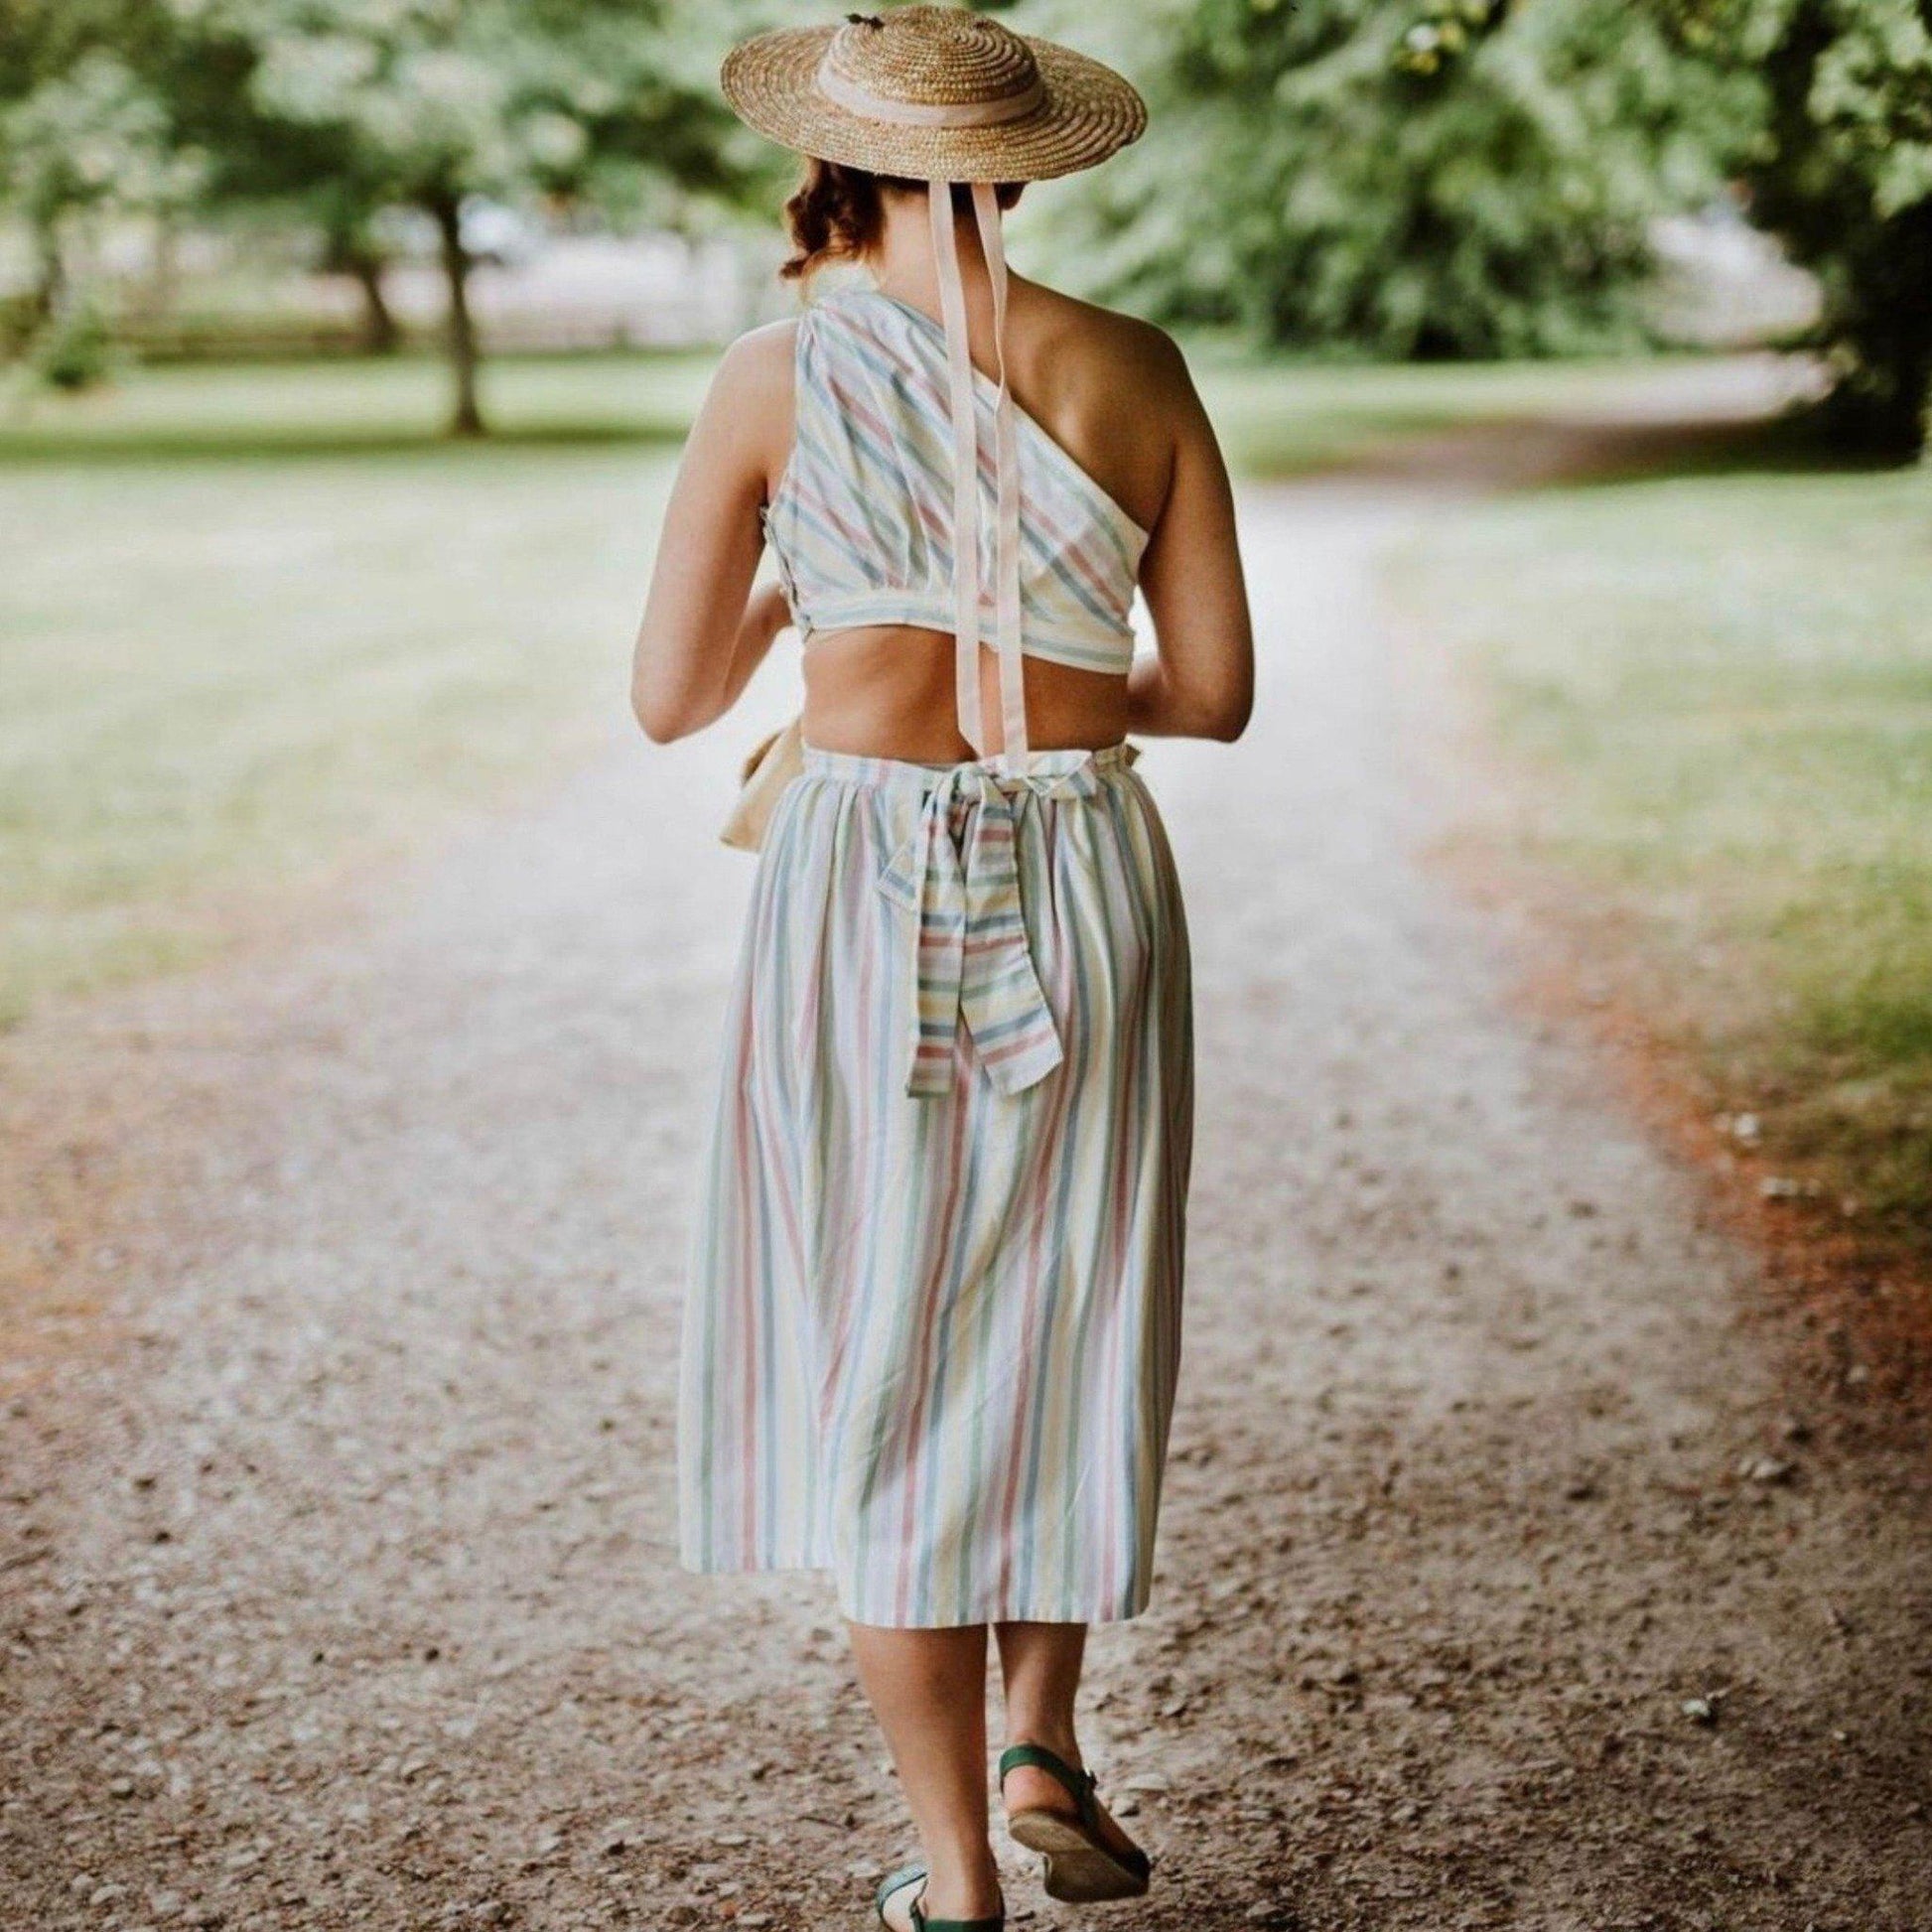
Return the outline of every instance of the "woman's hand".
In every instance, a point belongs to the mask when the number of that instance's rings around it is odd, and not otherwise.
[[[756,639],[759,656],[763,655],[780,632],[791,625],[793,621],[788,603],[781,587],[774,582],[756,588],[748,602],[745,619],[741,626],[741,646]]]

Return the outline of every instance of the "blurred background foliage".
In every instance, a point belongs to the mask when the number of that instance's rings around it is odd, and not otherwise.
[[[1752,110],[1747,82],[1678,54],[1659,24],[1623,0],[1425,0],[1424,4],[1362,4],[1362,0],[1200,0],[1143,14],[1131,69],[1146,78],[1160,134],[1107,174],[1083,211],[1111,286],[1166,320],[1229,322],[1274,345],[1348,345],[1367,354],[1431,358],[1536,354],[1628,345],[1642,333],[1638,296],[1651,263],[1649,224],[1658,215],[1712,202]]]
[[[1057,197],[1050,232],[1083,287],[1172,323],[1224,325],[1256,345],[1421,359],[1547,355],[1630,345],[1655,333],[1650,288],[1659,218],[1737,204],[1819,279],[1817,336],[1838,380],[1829,426],[1839,438],[1908,456],[1920,446],[1932,358],[1932,0],[1141,0],[1096,14],[1059,0],[1000,9],[1119,60],[1155,108],[1150,136],[1114,166]],[[420,220],[447,286],[443,335],[453,373],[452,428],[481,428],[469,275],[482,248],[464,213],[483,202],[556,220],[702,227],[747,210],[765,223],[783,164],[724,115],[712,80],[720,51],[739,34],[812,10],[737,0],[0,0],[0,201],[31,241],[35,270],[9,304],[11,335],[60,379],[80,382],[106,354],[97,299],[76,284],[77,235],[116,213],[172,222],[245,219],[310,236],[317,261],[360,287],[363,345],[381,351],[399,337],[382,280],[401,216]]]
[[[1157,0],[1119,15],[1122,51],[1152,96],[1157,134],[1095,183],[1073,229],[1092,249],[1101,285],[1170,320],[1222,319],[1272,344],[1345,345],[1400,357],[1527,355],[1629,343],[1641,334],[1658,217],[1712,205],[1727,185],[1750,217],[1819,278],[1824,300],[1813,339],[1830,352],[1838,389],[1827,423],[1838,440],[1908,458],[1921,448],[1932,361],[1932,5],[1926,0]]]
[[[1839,442],[1902,458],[1923,449],[1928,386],[1932,381],[1932,0],[1660,0],[1678,43],[1693,55],[1753,78],[1757,96],[1745,139],[1733,149],[1755,214],[1821,282],[1826,300],[1818,339],[1832,351],[1837,379],[1828,420]]]
[[[464,435],[482,430],[476,373],[479,345],[467,295],[477,252],[463,228],[463,208],[476,199],[597,207],[610,216],[635,216],[650,187],[725,192],[735,184],[709,38],[671,25],[671,9],[634,0],[7,0],[0,8],[0,72],[6,77],[0,136],[10,197],[33,229],[41,264],[29,317],[45,328],[61,308],[68,229],[105,204],[214,214],[242,207],[318,235],[322,264],[356,276],[368,308],[367,345],[384,349],[396,337],[381,287],[383,215],[412,209],[432,224],[448,292],[448,348],[455,380],[451,428]],[[90,157],[84,168],[63,163],[63,151]]]

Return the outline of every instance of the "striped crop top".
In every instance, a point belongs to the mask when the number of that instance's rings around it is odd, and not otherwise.
[[[951,549],[954,499],[946,335],[939,322],[880,291],[852,287],[813,305],[800,320],[796,338],[794,437],[785,472],[762,515],[784,592],[801,635],[871,624],[905,624],[951,633],[956,629]],[[1021,642],[1026,655],[1085,670],[1125,674],[1135,653],[1130,613],[1147,534],[1035,420],[1015,408],[1021,504]],[[983,635],[995,624],[995,412],[998,384],[974,371],[979,450],[979,578]]]

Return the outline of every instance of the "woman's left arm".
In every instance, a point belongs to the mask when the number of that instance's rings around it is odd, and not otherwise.
[[[789,618],[781,595],[771,586],[753,596],[752,586],[763,545],[759,514],[771,481],[782,469],[790,434],[794,323],[781,323],[758,330],[736,342],[722,358],[686,444],[664,518],[649,593],[635,647],[631,688],[633,712],[649,739],[664,744],[703,729],[730,710]]]

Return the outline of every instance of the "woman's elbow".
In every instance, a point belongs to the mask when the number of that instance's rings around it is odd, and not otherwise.
[[[1251,719],[1253,706],[1252,686],[1208,696],[1198,707],[1190,735],[1222,743],[1233,743],[1243,735]]]
[[[631,707],[634,718],[647,739],[658,745],[669,745],[698,731],[706,721],[696,715],[692,706],[675,695],[662,691],[644,679],[633,679],[631,691]]]
[[[1216,742],[1233,743],[1243,735],[1251,718],[1253,705],[1252,691],[1243,691],[1216,698],[1203,706],[1197,716],[1193,735]]]
[[[654,744],[667,745],[695,733],[714,720],[717,711],[705,709],[695,680],[680,669],[678,653],[669,647],[669,640],[653,635],[647,623],[639,632],[631,664],[630,709],[643,734]]]

